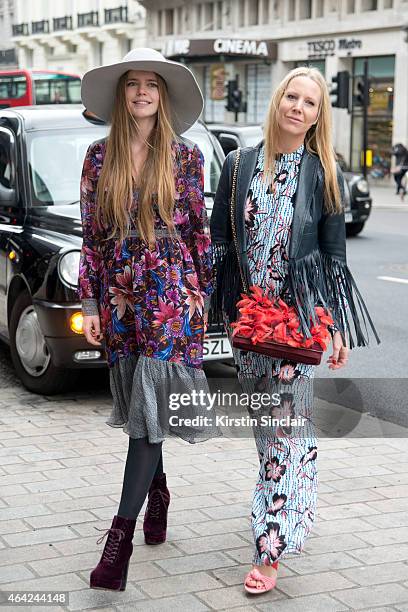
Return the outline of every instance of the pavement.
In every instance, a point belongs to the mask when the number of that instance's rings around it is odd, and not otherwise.
[[[395,195],[395,184],[393,179],[382,179],[376,180],[371,178],[369,179],[370,191],[373,201],[373,208],[386,209],[395,209],[397,210],[408,211],[408,193],[405,197],[404,202],[401,202],[400,196]]]
[[[0,589],[4,591],[68,591],[66,603],[47,607],[43,610],[165,611],[172,610],[191,612],[210,610],[304,612],[363,610],[408,612],[408,430],[361,414],[352,435],[319,440],[319,495],[317,520],[302,556],[286,556],[280,565],[277,586],[273,592],[255,598],[245,594],[241,585],[253,553],[249,518],[251,494],[257,471],[257,458],[253,439],[215,439],[192,446],[172,438],[164,444],[164,461],[172,496],[167,543],[159,546],[145,546],[139,520],[126,591],[119,593],[88,589],[89,570],[98,562],[103,545],[96,544],[99,536],[110,527],[120,492],[127,441],[123,431],[109,428],[104,422],[110,410],[110,398],[105,384],[93,389],[50,398],[31,394],[12,381],[0,390]],[[322,414],[329,416],[337,407],[322,403]],[[37,610],[35,606],[22,606],[19,610]],[[14,610],[16,606],[5,605],[3,610]]]

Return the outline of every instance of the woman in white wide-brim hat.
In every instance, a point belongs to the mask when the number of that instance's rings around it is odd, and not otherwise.
[[[130,436],[120,506],[112,523],[100,562],[91,574],[90,587],[121,590],[125,588],[136,520],[147,495],[149,496],[144,522],[145,542],[158,545],[166,539],[167,513],[170,497],[163,471],[162,444],[166,433],[175,433],[192,442],[199,434],[208,439],[214,432],[170,427],[169,392],[188,392],[206,385],[202,362],[206,313],[212,286],[211,248],[203,192],[203,157],[198,147],[180,137],[199,117],[203,103],[201,92],[193,75],[185,66],[167,60],[156,50],[143,48],[130,51],[119,63],[94,69],[85,74],[82,84],[82,100],[88,111],[112,124],[108,138],[94,143],[88,149],[84,163],[81,185],[81,202],[83,237],[79,279],[79,290],[84,316],[84,333],[89,343],[98,347],[103,337],[106,347],[114,405],[108,424],[122,429]],[[188,415],[192,416],[193,407],[188,406]]]

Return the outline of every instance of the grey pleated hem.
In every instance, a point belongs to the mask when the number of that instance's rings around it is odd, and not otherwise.
[[[222,435],[217,425],[214,410],[208,410],[207,403],[190,401],[188,405],[181,405],[179,399],[181,394],[188,394],[189,398],[204,397],[210,392],[203,370],[172,362],[134,355],[124,358],[118,359],[110,371],[110,385],[113,398],[113,406],[111,414],[106,423],[114,428],[122,427],[124,432],[133,438],[147,437],[150,443],[161,443],[168,435],[175,435],[191,443],[202,441]]]

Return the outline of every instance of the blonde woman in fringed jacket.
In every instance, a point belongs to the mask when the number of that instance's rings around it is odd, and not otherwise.
[[[346,236],[342,201],[343,177],[336,163],[331,134],[331,109],[326,83],[318,70],[304,67],[293,70],[282,81],[272,96],[264,131],[264,140],[258,146],[241,149],[237,174],[234,215],[236,242],[235,246],[230,215],[232,180],[236,153],[229,153],[224,164],[211,218],[211,232],[217,276],[212,312],[213,316],[221,315],[231,336],[231,325],[237,318],[237,303],[243,290],[240,269],[246,286],[257,285],[269,295],[278,296],[296,307],[302,333],[309,335],[316,305],[325,306],[330,312],[335,324],[331,327],[332,347],[327,366],[334,371],[346,366],[351,347],[367,345],[367,324],[378,338],[364,303],[346,263]],[[260,465],[253,497],[251,518],[254,543],[253,565],[244,582],[245,590],[253,594],[266,593],[275,587],[279,560],[289,553],[301,553],[315,518],[317,497],[317,446],[312,419],[313,396],[312,385],[315,367],[241,350],[234,349],[234,359],[242,389],[249,393],[268,390],[279,393],[281,404],[272,411],[273,416],[303,416],[306,424],[296,431],[285,427],[269,428],[253,427]]]

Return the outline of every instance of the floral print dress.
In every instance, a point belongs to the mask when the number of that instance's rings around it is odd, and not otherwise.
[[[258,478],[253,496],[252,511],[252,527],[255,546],[254,565],[271,564],[286,553],[300,553],[314,520],[317,497],[317,472],[316,463],[317,451],[312,422],[313,392],[312,385],[314,367],[270,358],[259,354],[233,349],[239,380],[245,393],[257,392],[280,393],[280,405],[269,409],[269,415],[279,419],[300,417],[304,418],[304,425],[296,428],[282,425],[275,428],[255,426],[254,432],[260,463]],[[245,206],[245,223],[250,274],[253,284],[266,288],[276,296],[281,294],[287,273],[289,246],[300,163],[304,149],[303,144],[295,152],[281,155],[276,164],[273,191],[263,180],[264,146],[260,150]]]
[[[83,244],[80,261],[79,290],[84,314],[99,314],[106,347],[114,405],[108,424],[122,428],[132,437],[148,437],[150,442],[161,442],[168,427],[168,400],[170,379],[176,391],[187,391],[205,385],[205,378],[202,368],[204,332],[203,319],[213,288],[211,244],[204,199],[203,158],[198,146],[176,141],[173,146],[176,193],[174,212],[175,234],[170,232],[159,216],[157,202],[153,196],[152,202],[155,212],[155,245],[150,248],[140,237],[136,228],[137,202],[138,192],[134,193],[130,231],[124,241],[109,237],[109,227],[100,228],[96,221],[96,189],[106,150],[106,141],[99,141],[90,145],[85,158],[81,183],[81,209],[83,229]]]

